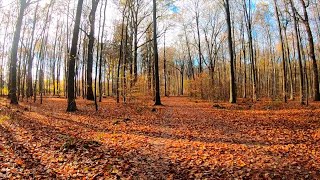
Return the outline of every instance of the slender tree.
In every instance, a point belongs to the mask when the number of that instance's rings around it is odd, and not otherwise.
[[[308,36],[309,50],[309,55],[311,59],[312,63],[313,79],[313,85],[314,101],[320,101],[319,82],[319,76],[318,69],[315,52],[315,48],[313,36],[312,31],[310,26],[309,17],[307,10],[307,9],[310,4],[311,3],[306,4],[305,1],[306,0],[300,0],[301,6],[302,4],[303,13],[303,17],[297,13],[298,17],[300,17],[300,21],[301,19],[305,27],[307,36]]]
[[[11,100],[10,104],[18,104],[17,91],[17,69],[18,53],[18,49],[22,24],[25,10],[29,5],[31,3],[30,0],[26,1],[27,0],[20,0],[20,8],[16,24],[15,29],[12,45],[11,52],[10,72],[10,87],[9,96]]]
[[[29,51],[28,56],[28,63],[27,86],[27,98],[31,97],[33,95],[32,80],[32,67],[34,55],[34,46],[33,48],[34,40],[34,35],[36,28],[37,17],[38,9],[39,4],[37,2],[36,8],[34,13],[32,29],[31,39]]]
[[[106,16],[107,0],[105,3],[104,9],[103,20],[101,36],[100,51],[100,55],[99,60],[100,58],[99,62],[100,60],[99,67],[99,96],[100,94],[99,98],[99,102],[103,101],[102,100],[102,94],[103,96],[102,89],[102,64],[105,64],[104,57],[103,58],[104,46],[104,40],[103,42],[105,27],[106,20]]]
[[[225,0],[224,4],[226,12],[226,16],[228,32],[228,41],[230,60],[230,98],[229,102],[232,103],[236,103],[236,88],[235,81],[234,64],[234,57],[233,44],[232,35],[231,18],[229,6],[229,0]]]
[[[72,41],[70,54],[69,58],[68,69],[68,85],[69,83],[68,90],[68,102],[67,111],[70,112],[76,111],[77,109],[75,98],[75,88],[74,84],[75,78],[75,61],[77,57],[77,49],[79,32],[80,24],[81,17],[82,11],[83,0],[78,0],[75,22],[74,26],[73,35]]]
[[[97,8],[99,1],[100,0],[92,0],[92,6],[89,17],[90,27],[90,32],[88,38],[89,36],[88,51],[87,70],[87,99],[89,100],[93,100],[96,98],[94,98],[92,77],[93,63],[93,55],[94,45],[95,37],[94,39],[95,29],[95,17]]]
[[[122,15],[121,32],[121,38],[120,43],[119,56],[117,68],[117,72],[116,87],[116,100],[118,104],[120,101],[120,73],[121,65],[123,58],[123,47],[124,41],[123,43],[124,31],[124,25],[126,12],[127,6],[128,1],[127,3],[127,0],[123,9]]]
[[[154,66],[155,74],[154,72],[155,80],[155,105],[163,105],[161,104],[160,93],[160,83],[159,72],[158,55],[157,37],[157,15],[156,10],[157,12],[156,0],[153,0],[153,43],[154,61]]]
[[[284,46],[284,42],[282,32],[282,28],[281,23],[280,16],[278,8],[277,0],[274,0],[274,4],[276,15],[278,25],[280,41],[281,45],[282,61],[282,73],[283,78],[282,82],[283,92],[283,101],[286,102],[287,102],[287,82],[286,65],[286,60]]]
[[[251,63],[251,69],[252,87],[252,97],[253,101],[257,101],[257,81],[256,70],[256,66],[254,50],[253,46],[252,27],[252,7],[251,0],[245,1],[247,0],[243,0],[243,5],[245,20],[247,30],[249,47],[249,52]],[[247,4],[248,2],[248,6]]]
[[[300,46],[300,42],[298,28],[298,19],[296,15],[296,13],[297,13],[294,5],[293,0],[290,0],[290,4],[292,12],[294,24],[294,30],[295,34],[296,46],[298,57],[299,68],[299,72],[300,86],[299,85],[300,93],[300,103],[303,104],[304,104],[305,97],[304,96],[304,78],[303,73],[304,75],[302,60],[302,58]]]

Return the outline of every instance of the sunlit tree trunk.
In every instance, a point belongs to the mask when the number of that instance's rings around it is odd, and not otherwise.
[[[319,82],[318,68],[316,59],[314,41],[313,36],[310,25],[308,12],[307,11],[307,6],[304,0],[300,0],[301,4],[302,4],[304,17],[300,19],[302,19],[303,23],[305,26],[306,32],[308,36],[309,50],[309,55],[311,59],[312,63],[313,77],[313,85],[314,101],[320,101]]]
[[[88,50],[87,69],[87,99],[90,100],[94,100],[94,97],[92,83],[93,85],[92,79],[93,61],[94,42],[95,41],[94,37],[95,31],[95,17],[97,8],[99,1],[100,0],[92,0],[92,6],[89,17],[90,27],[89,39]]]
[[[247,29],[248,38],[249,42],[249,52],[251,63],[251,69],[252,87],[252,97],[253,101],[257,101],[257,82],[255,66],[255,60],[253,47],[252,28],[252,15],[251,8],[252,10],[251,0],[248,1],[248,5],[249,4],[247,7],[247,1],[243,0],[243,5],[245,20],[246,25]]]
[[[304,80],[303,73],[304,75],[302,60],[301,54],[299,34],[298,29],[298,20],[296,16],[296,10],[292,0],[290,0],[291,9],[293,13],[294,27],[295,37],[296,43],[296,47],[298,56],[299,70],[299,74],[300,84],[299,88],[300,92],[300,103],[303,104],[304,104],[305,99],[304,94]]]
[[[120,101],[120,73],[122,61],[123,53],[123,45],[124,29],[124,24],[126,11],[127,5],[127,0],[125,6],[126,7],[124,7],[122,16],[121,33],[120,47],[119,52],[119,56],[117,68],[117,72],[116,87],[116,100],[118,104]]]
[[[89,39],[88,50],[88,55],[87,74],[87,99],[93,101],[94,99],[94,97],[92,85],[92,77],[93,59],[94,41],[95,26],[96,14],[97,9],[99,1],[100,0],[92,0],[92,5],[89,17],[90,27]]]
[[[28,56],[28,67],[27,84],[27,98],[31,97],[33,95],[32,80],[32,67],[34,55],[34,46],[33,48],[34,40],[34,35],[36,28],[37,17],[38,7],[38,3],[37,3],[33,19],[32,31],[31,36],[31,41]]]
[[[230,64],[230,76],[229,74],[230,82],[230,94],[229,92],[230,97],[229,102],[232,103],[236,103],[236,89],[235,82],[234,65],[234,53],[232,35],[231,18],[229,6],[229,0],[225,0],[224,4],[226,12],[226,16],[228,32],[228,44],[229,48]]]
[[[102,92],[102,65],[104,65],[104,67],[105,67],[105,63],[103,55],[104,55],[104,39],[103,41],[105,28],[106,19],[106,15],[107,1],[105,2],[104,11],[102,27],[101,37],[100,40],[101,38],[100,51],[100,55],[99,60],[100,58],[99,69],[99,96],[100,94],[99,98],[99,102],[103,101],[102,100],[103,93]],[[103,68],[105,69],[107,68],[105,68]],[[105,75],[104,76],[105,78]],[[105,84],[105,81],[104,82]]]
[[[294,98],[294,94],[293,81],[292,70],[291,63],[290,52],[288,40],[287,33],[287,28],[284,28],[285,45],[286,47],[287,60],[287,64],[289,76],[290,92],[290,100],[293,100]]]
[[[287,83],[286,64],[284,48],[284,42],[282,32],[281,22],[278,8],[277,1],[278,0],[274,0],[274,5],[276,13],[277,23],[278,21],[279,36],[281,45],[282,61],[282,68],[283,72],[282,76],[283,80],[282,79],[283,97],[283,101],[286,102],[287,102]]]

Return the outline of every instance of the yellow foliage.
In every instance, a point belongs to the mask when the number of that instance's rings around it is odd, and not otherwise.
[[[0,124],[3,124],[5,121],[10,120],[10,117],[8,116],[1,115],[0,118]]]

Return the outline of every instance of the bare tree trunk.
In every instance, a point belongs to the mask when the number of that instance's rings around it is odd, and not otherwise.
[[[164,55],[163,59],[164,57],[163,62],[164,60],[163,64],[164,62],[163,66],[164,72],[163,70],[164,74],[164,89],[166,98],[168,96],[167,91],[167,73],[166,58],[166,31],[164,34],[164,48],[163,53],[164,53],[163,57]]]
[[[234,52],[232,39],[232,35],[231,18],[229,6],[229,0],[225,0],[224,4],[226,12],[226,16],[228,31],[228,44],[229,48],[230,64],[230,76],[229,74],[230,80],[230,97],[229,102],[232,103],[236,103],[236,89],[235,82],[234,65]]]
[[[32,67],[34,55],[34,48],[33,46],[34,42],[34,38],[35,28],[37,20],[38,6],[38,2],[37,4],[33,19],[33,24],[30,47],[28,56],[28,67],[27,84],[27,98],[31,97],[33,95],[32,80]]]
[[[199,63],[199,73],[201,74],[203,70],[202,67],[202,59],[201,44],[200,30],[199,23],[199,11],[197,8],[196,15],[196,24],[197,30],[198,44],[197,43],[198,47]]]
[[[293,80],[292,70],[291,66],[291,62],[290,53],[288,40],[286,31],[288,30],[285,27],[284,32],[285,40],[287,55],[287,64],[289,72],[289,76],[290,90],[290,100],[294,100],[294,95]]]
[[[253,46],[252,29],[252,23],[251,0],[249,0],[249,7],[248,8],[247,5],[245,0],[243,0],[243,5],[245,20],[248,34],[250,55],[251,64],[251,68],[252,86],[252,97],[253,101],[257,101],[257,83],[256,76],[255,63]]]
[[[163,105],[161,104],[160,93],[160,84],[159,73],[158,56],[157,36],[157,21],[156,10],[157,12],[156,0],[153,0],[153,45],[154,57],[154,61],[155,67],[154,65],[155,75],[155,105]]]
[[[180,93],[183,97],[184,93],[184,71],[182,68],[180,73],[181,81],[181,86]]]
[[[118,63],[117,72],[116,93],[116,100],[118,104],[120,101],[120,89],[119,91],[120,83],[120,72],[122,59],[123,53],[123,42],[124,30],[124,26],[125,14],[127,6],[127,0],[125,6],[126,7],[124,7],[122,16],[121,33],[120,47]]]
[[[300,36],[298,29],[298,20],[296,16],[296,10],[295,8],[292,0],[290,0],[290,3],[293,14],[294,24],[295,37],[296,43],[296,47],[298,55],[299,71],[300,87],[299,85],[300,95],[300,102],[303,106],[305,100],[304,93],[304,79],[303,75],[304,73],[302,61],[301,49],[300,40],[299,36]]]
[[[26,0],[20,0],[20,8],[15,29],[12,46],[11,53],[10,72],[10,87],[9,96],[11,100],[10,103],[13,104],[18,104],[17,94],[17,64],[18,56],[17,58],[19,42],[20,38],[20,34],[22,26],[22,23],[24,15],[25,10],[29,4],[29,3],[26,2]]]
[[[56,33],[55,38],[56,36],[55,40],[54,45],[53,60],[52,69],[51,73],[52,72],[53,88],[53,96],[57,95],[56,94],[56,88],[55,83],[56,85],[55,76],[56,62],[57,54],[56,56],[57,52],[56,54],[57,50],[56,52],[58,37],[57,39],[59,28],[59,24],[57,23]],[[58,82],[58,79],[57,80]]]
[[[123,82],[122,80],[123,85],[122,88],[123,102],[126,102],[126,93],[127,89],[126,72],[127,64],[128,44],[128,25],[129,17],[127,17],[127,19],[125,27],[125,40],[124,45],[123,58],[122,63],[123,61],[123,69],[122,67],[123,74],[122,72],[123,76]]]
[[[276,13],[277,23],[278,21],[279,34],[281,46],[282,58],[282,63],[283,75],[283,86],[282,84],[283,90],[283,101],[286,102],[287,102],[287,85],[286,83],[287,79],[286,68],[286,64],[284,48],[284,43],[282,34],[282,30],[280,18],[277,2],[277,0],[274,0],[274,4]]]
[[[94,40],[95,26],[95,16],[99,0],[92,0],[92,6],[89,17],[90,27],[89,39],[88,50],[87,75],[87,100],[94,100],[94,97],[92,83],[93,85],[92,78],[93,60],[94,43],[95,39]]]
[[[244,38],[245,34],[245,33],[243,29],[242,36],[242,44],[243,60],[244,71],[243,84],[243,98],[247,98],[247,87],[246,89],[247,81],[247,72],[246,68],[247,70],[246,56],[246,52],[245,37]]]
[[[68,90],[68,104],[67,111],[70,112],[75,111],[77,110],[75,98],[74,93],[74,86],[75,66],[75,61],[77,54],[77,48],[79,32],[80,23],[82,10],[83,0],[78,0],[78,2],[76,16],[73,33],[72,43],[70,55],[69,60],[70,58],[68,69],[68,85],[69,83]]]
[[[23,41],[25,38],[24,39],[25,33],[25,28],[23,28],[23,31],[22,36],[20,41],[22,41],[21,45],[20,47],[19,58],[17,62],[18,64],[17,82],[17,97],[18,101],[20,100],[21,90],[21,77],[22,71],[21,73],[21,68],[23,61],[24,58],[25,60],[25,55],[27,54],[22,51],[24,44],[23,46],[24,42]]]
[[[307,10],[307,6],[304,0],[300,0],[301,3],[303,8],[304,18],[302,19],[305,26],[307,35],[308,35],[309,51],[309,55],[312,61],[313,78],[313,85],[314,101],[320,101],[319,82],[318,68],[315,53],[315,49],[314,45],[313,36],[310,26],[308,14]]]
[[[101,37],[100,53],[100,57],[99,72],[99,96],[100,94],[99,98],[99,102],[103,101],[102,100],[102,94],[103,96],[102,89],[102,64],[105,64],[104,58],[103,58],[104,42],[103,40],[105,27],[106,17],[106,12],[107,4],[107,0],[105,3],[104,10],[103,21]]]

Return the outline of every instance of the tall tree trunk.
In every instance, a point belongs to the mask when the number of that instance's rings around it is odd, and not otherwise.
[[[296,16],[296,10],[292,0],[290,0],[290,5],[293,13],[294,27],[295,37],[296,43],[296,47],[298,55],[299,71],[300,87],[299,85],[300,95],[300,102],[303,106],[305,100],[304,93],[304,77],[303,75],[304,73],[302,61],[301,49],[300,40],[299,35],[300,37],[298,30],[298,20]]]
[[[76,16],[74,27],[73,34],[71,49],[68,66],[68,85],[69,83],[68,90],[68,104],[67,111],[70,112],[75,111],[77,110],[74,92],[74,87],[75,67],[75,61],[77,54],[77,48],[79,32],[81,16],[82,10],[83,0],[78,0],[78,2]]]
[[[234,54],[232,38],[232,34],[231,19],[230,11],[229,6],[229,0],[225,0],[225,4],[224,4],[226,12],[226,16],[228,31],[228,44],[229,48],[230,64],[230,97],[229,102],[232,103],[236,103],[236,89],[235,82],[234,65]]]
[[[116,100],[118,104],[120,101],[120,73],[122,60],[123,52],[123,42],[124,30],[124,26],[125,16],[127,5],[127,0],[125,6],[126,7],[124,7],[122,16],[121,33],[120,48],[119,52],[119,56],[117,70],[116,88]]]
[[[307,10],[307,6],[304,0],[300,0],[301,3],[303,8],[304,17],[303,22],[305,26],[307,35],[308,35],[309,51],[309,55],[311,59],[312,63],[313,77],[313,85],[314,101],[320,101],[319,82],[318,68],[315,54],[315,50],[313,36],[310,25],[309,20],[309,18]]]
[[[100,56],[99,71],[99,96],[100,94],[99,98],[99,102],[103,101],[102,100],[102,94],[103,96],[102,89],[102,64],[106,64],[105,63],[103,56],[104,44],[103,37],[104,39],[104,34],[106,19],[106,15],[107,1],[105,2],[104,11],[103,20],[101,36],[100,52]]]
[[[157,21],[156,10],[157,12],[156,0],[153,0],[153,43],[154,61],[154,66],[155,74],[154,72],[155,78],[155,105],[161,105],[160,92],[160,83],[159,72],[158,55],[157,37]]]
[[[283,86],[282,84],[283,90],[283,101],[286,102],[287,102],[287,79],[286,68],[286,64],[284,46],[284,42],[282,32],[281,22],[278,8],[277,1],[278,0],[274,0],[274,4],[275,8],[277,21],[278,25],[280,41],[281,45],[282,59],[282,68],[283,72],[282,76],[283,80],[282,79]]]
[[[24,38],[25,34],[25,29],[27,28],[23,28],[23,31],[21,39],[21,44],[20,48],[19,57],[18,62],[17,60],[18,65],[17,82],[17,98],[19,102],[20,98],[21,84],[21,68],[23,61],[23,59],[25,59],[26,52],[25,54],[23,50],[22,51],[24,44],[23,46],[24,42],[22,41],[26,38]]]
[[[27,84],[27,98],[31,97],[33,95],[32,80],[32,67],[34,55],[34,48],[33,46],[34,42],[34,38],[35,28],[37,20],[38,7],[38,3],[37,2],[35,13],[34,13],[32,29],[31,40],[28,56],[28,67]]]
[[[252,14],[251,10],[252,6],[251,4],[251,0],[248,1],[249,5],[247,8],[246,0],[243,0],[243,6],[245,19],[247,30],[248,37],[249,41],[249,45],[251,65],[251,69],[252,87],[252,97],[253,101],[257,101],[257,82],[255,66],[255,60],[253,47],[252,28]],[[246,9],[248,8],[248,10]]]
[[[199,23],[199,17],[200,19],[199,15],[200,17],[199,12],[199,11],[197,8],[196,17],[196,26],[197,30],[198,44],[197,43],[198,48],[199,62],[199,73],[201,74],[203,70],[202,67],[202,59],[201,44],[200,30]]]
[[[290,52],[288,40],[287,35],[287,28],[285,28],[284,31],[285,40],[287,56],[287,64],[289,75],[290,91],[290,100],[294,100],[294,93],[293,82],[293,78],[291,64]]]
[[[164,73],[164,89],[166,98],[168,96],[167,91],[167,75],[166,60],[166,31],[164,34],[164,48],[163,53],[164,53],[163,57],[164,55],[163,59],[164,63],[163,61],[164,65],[163,63]]]
[[[247,83],[247,70],[246,70],[247,68],[246,57],[247,59],[246,54],[245,38],[245,33],[243,29],[242,36],[242,43],[243,59],[244,72],[243,83],[243,98],[247,98],[247,87],[246,89]]]
[[[126,74],[127,62],[128,56],[127,58],[128,52],[128,28],[129,24],[128,23],[129,19],[127,16],[127,19],[125,27],[125,40],[124,45],[123,58],[122,63],[123,61],[123,69],[122,67],[123,74],[122,72],[123,76],[123,83],[122,81],[123,85],[122,88],[123,102],[126,102],[126,95],[127,87]]]
[[[52,59],[53,57],[52,68],[51,73],[52,73],[53,89],[53,96],[57,95],[56,94],[56,87],[55,74],[56,64],[57,54],[56,56],[57,48],[58,35],[59,27],[59,23],[57,23],[56,33],[55,38],[56,36],[54,43],[54,49]],[[58,82],[58,79],[57,80]]]
[[[99,14],[100,14],[99,19],[98,28],[98,32],[97,37],[98,35],[97,42],[96,60],[95,72],[94,89],[94,98],[95,108],[97,112],[98,110],[97,93],[97,87],[98,69],[98,65],[99,67],[99,82],[98,80],[99,86],[99,100],[101,97],[100,84],[101,66],[100,66],[101,62],[101,60],[99,63],[100,54],[101,56],[102,52],[100,52],[100,48],[99,43],[103,43],[101,42],[100,41],[101,26],[102,12],[102,8],[103,6],[101,4]]]
[[[184,69],[182,66],[181,69],[180,73],[181,79],[181,87],[180,91],[182,96],[184,95]]]
[[[138,79],[138,66],[137,62],[138,56],[138,28],[139,24],[138,19],[138,13],[139,9],[135,9],[135,11],[133,13],[134,24],[133,31],[133,62],[133,69],[134,79],[134,83],[136,83]]]
[[[25,9],[27,8],[28,4],[26,1],[27,0],[20,0],[20,8],[16,24],[15,29],[12,46],[11,53],[10,72],[10,87],[9,96],[11,100],[10,103],[13,104],[18,104],[17,94],[17,66],[18,56],[17,58],[19,42],[20,38],[20,34],[22,26],[22,23],[24,15]]]
[[[87,70],[87,100],[94,100],[94,97],[92,83],[93,85],[92,79],[93,61],[94,42],[95,41],[94,37],[95,31],[95,16],[99,0],[92,0],[92,8],[89,16],[90,28],[89,38],[88,51]]]

